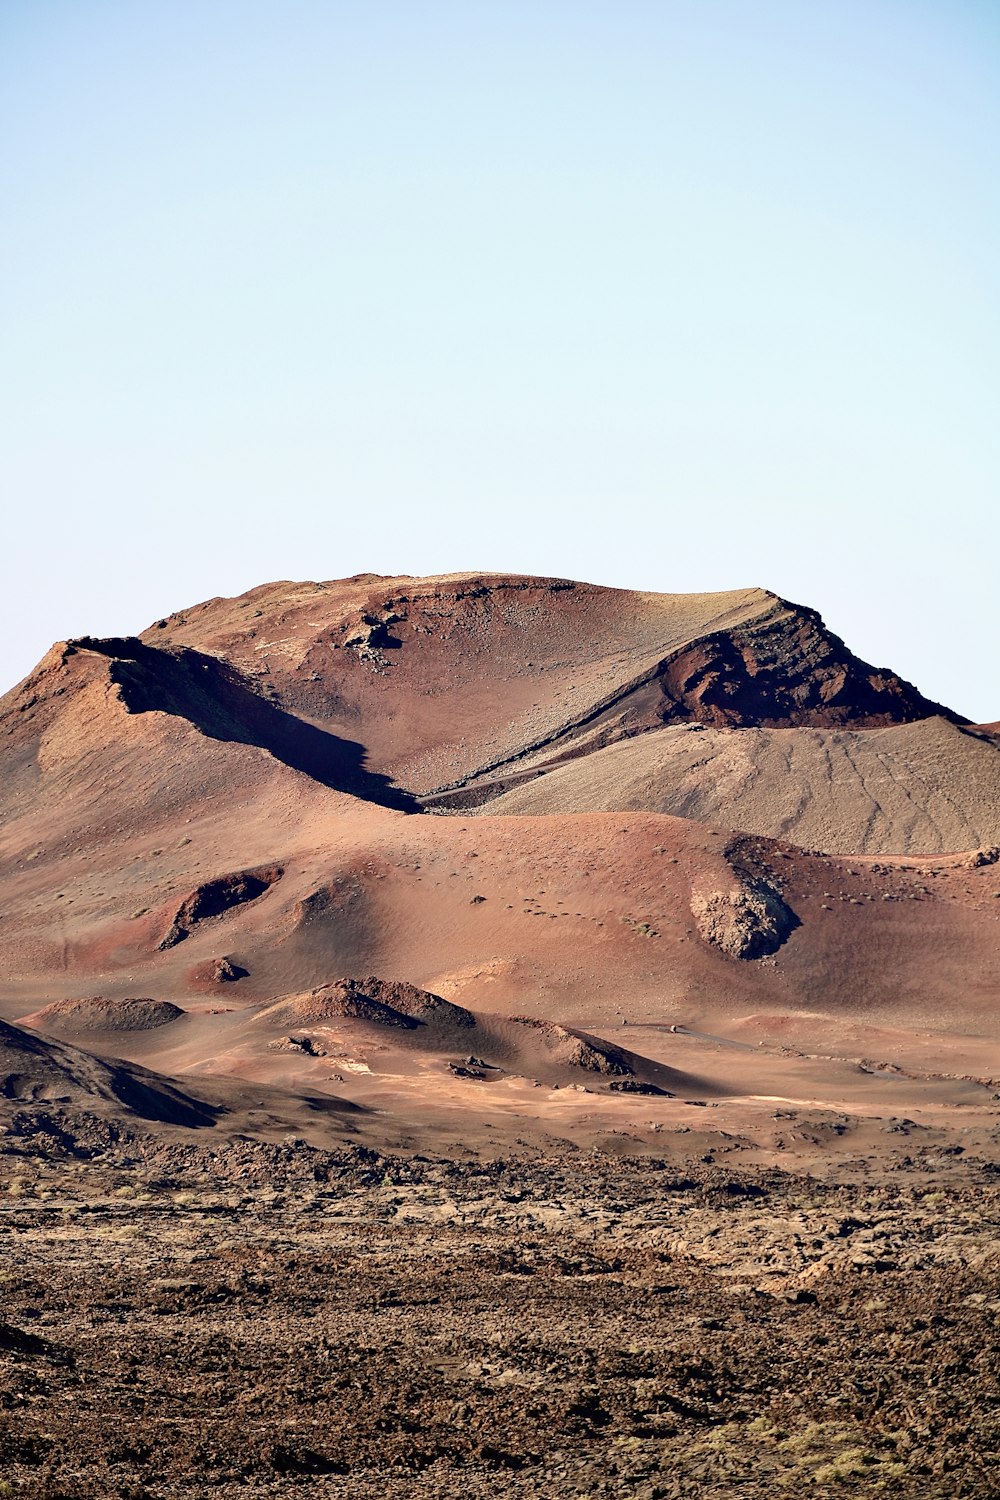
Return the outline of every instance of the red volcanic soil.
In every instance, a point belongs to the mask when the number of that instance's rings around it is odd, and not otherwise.
[[[971,730],[890,672],[865,666],[809,612],[757,589],[721,595],[663,596],[489,575],[425,580],[360,578],[334,584],[276,584],[175,615],[138,638],[61,644],[0,705],[3,926],[0,1014],[63,1030],[82,992],[122,1007],[147,994],[185,1010],[184,1020],[141,1033],[109,1024],[120,1052],[163,1071],[268,1079],[260,1070],[306,1068],[309,1086],[382,1109],[409,1091],[409,1107],[479,1110],[459,1052],[457,1021],[411,1009],[424,990],[487,1023],[510,1078],[544,1072],[543,1031],[530,1058],[517,1056],[511,1015],[561,1028],[557,1049],[620,1047],[691,1080],[691,1095],[856,1097],[846,1074],[785,1078],[790,1056],[871,1059],[867,1038],[918,1076],[1000,1077],[995,1000],[1000,911],[995,782],[1000,753],[986,730]],[[337,1047],[390,1013],[400,1017],[388,1062],[368,1038],[339,1082],[307,1058],[273,1054],[238,1028],[271,1004],[285,1032],[320,1020],[346,1027]],[[524,1117],[550,1107],[509,1085],[505,1106]],[[837,752],[863,773],[819,775]],[[712,747],[700,757],[677,747],[677,737]],[[562,1096],[549,1102],[563,1123],[573,1111]],[[823,836],[802,846],[791,839],[798,828]]]

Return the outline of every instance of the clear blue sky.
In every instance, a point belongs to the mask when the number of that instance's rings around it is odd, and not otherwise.
[[[10,685],[60,636],[135,631],[168,610],[273,578],[484,569],[547,573],[678,592],[759,584],[816,607],[855,650],[977,719],[1000,718],[996,630],[1000,521],[1000,7],[992,0],[453,0],[0,0],[0,389],[3,514],[0,688]]]

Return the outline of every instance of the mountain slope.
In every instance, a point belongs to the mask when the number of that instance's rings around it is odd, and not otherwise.
[[[847,854],[932,854],[1000,843],[1000,746],[937,716],[917,723],[870,730],[795,728],[720,729],[698,725],[670,726],[606,746],[588,755],[549,765],[539,756],[525,761],[525,780],[476,809],[492,816],[607,811],[657,811],[791,840],[799,845]]]
[[[576,763],[491,809],[533,813],[641,807],[709,819],[844,851],[901,852],[965,847],[994,837],[994,739],[961,737],[957,720],[890,672],[866,667],[810,612],[759,589],[704,595],[647,595],[550,579],[470,575],[425,580],[358,578],[331,584],[270,584],[235,600],[214,600],[158,623],[140,638],[85,639],[56,645],[26,682],[0,700],[1,820],[29,846],[115,835],[136,818],[151,829],[191,805],[255,804],[260,798],[333,795],[404,812],[476,808],[568,762]],[[704,728],[697,752],[681,725]],[[887,779],[890,796],[869,795]]]
[[[925,1071],[951,1056],[958,1081],[914,1083],[904,1108],[930,1097],[945,1109],[991,1094],[1000,1071],[996,1010],[1000,855],[995,845],[998,741],[989,728],[969,729],[895,676],[860,663],[815,615],[761,591],[662,597],[549,580],[477,577],[268,586],[236,600],[214,600],[135,637],[61,643],[0,706],[0,1016],[65,1030],[67,1017],[89,1027],[87,1042],[191,1083],[191,1099],[228,1100],[227,1128],[275,1131],[333,1110],[335,1131],[360,1128],[350,1110],[361,1104],[368,1127],[464,1139],[469,1119],[505,1119],[515,1141],[527,1120],[587,1119],[583,1140],[620,1129],[644,1103],[608,1083],[596,1105],[577,1046],[649,1059],[705,1108],[732,1094],[767,1112],[777,1097],[881,1098],[882,1083],[848,1060],[907,1049]],[[305,1049],[297,1019],[273,1016],[275,1035],[254,1022],[278,998],[351,994],[372,980],[397,999],[414,985],[476,1017],[476,1042],[442,1024],[361,1030],[349,1014]],[[34,1053],[14,1036],[13,1098],[43,1103],[77,1083],[108,1111],[133,1107],[103,1071],[67,1082],[64,1053]],[[833,1073],[796,1073],[788,1038],[842,1058]],[[260,1110],[271,1084],[299,1102]]]
[[[31,1031],[0,1021],[0,1100],[20,1103],[99,1108],[111,1103],[127,1115],[148,1121],[192,1127],[212,1125],[222,1110],[182,1091],[172,1081],[133,1064],[114,1059],[102,1060],[73,1046],[40,1037]]]

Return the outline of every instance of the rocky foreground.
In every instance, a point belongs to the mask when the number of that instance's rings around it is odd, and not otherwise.
[[[194,1147],[118,1128],[94,1117],[33,1109],[8,1113],[0,1147],[3,1296],[0,1305],[0,1493],[49,1500],[162,1500],[259,1496],[598,1496],[673,1497],[873,1494],[953,1500],[997,1494],[1000,1173],[956,1148],[906,1148],[883,1163],[840,1160],[831,1181],[760,1168],[736,1173],[700,1159],[619,1159],[593,1151],[464,1163],[392,1158],[360,1146],[321,1152],[298,1141]]]

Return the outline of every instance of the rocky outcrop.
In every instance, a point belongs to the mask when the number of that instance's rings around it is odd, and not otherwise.
[[[372,977],[354,982],[370,996],[377,999],[383,1004],[423,1024],[445,1021],[463,1027],[473,1027],[476,1023],[475,1018],[470,1011],[439,996],[404,981],[383,980]]]
[[[699,932],[704,941],[735,960],[752,960],[771,955],[779,949],[799,923],[798,918],[776,889],[763,878],[750,878],[724,890],[703,890],[694,892],[691,899],[691,909]]]
[[[728,631],[708,634],[681,649],[664,663],[657,680],[662,694],[662,719],[681,719],[721,727],[837,727],[871,728],[914,721],[939,714],[956,722],[965,721],[919,694],[917,689],[891,671],[874,668],[855,656],[840,639],[826,628],[818,612],[774,597],[773,607],[751,622]]]
[[[188,974],[189,981],[199,986],[227,983],[234,983],[247,976],[249,971],[237,963],[226,954],[208,960],[193,967]]]
[[[611,1077],[630,1077],[634,1070],[625,1056],[618,1048],[585,1032],[580,1032],[551,1021],[524,1016],[515,1016],[510,1019],[518,1025],[532,1029],[544,1043],[552,1061],[561,1065]]]

